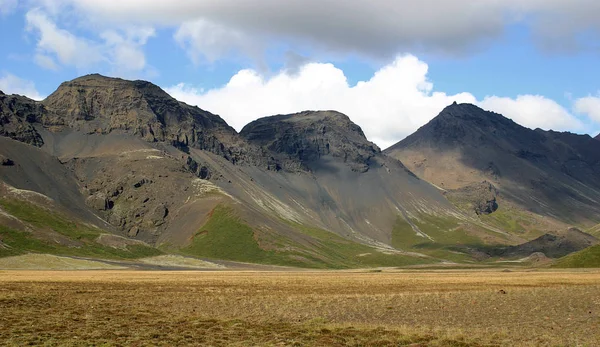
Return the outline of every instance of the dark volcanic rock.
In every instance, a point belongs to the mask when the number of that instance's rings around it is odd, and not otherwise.
[[[34,146],[41,147],[44,143],[40,135],[33,126],[32,123],[41,121],[49,114],[43,105],[23,96],[15,95],[6,95],[0,92],[0,136],[5,136]]]
[[[2,155],[0,155],[0,166],[12,166],[14,165],[14,161],[12,159],[5,157]]]
[[[218,116],[175,100],[156,85],[143,81],[130,81],[96,75],[87,75],[64,83],[42,103],[57,115],[51,123],[90,133],[100,133],[104,134],[116,131],[134,134],[150,142],[159,141],[169,142],[181,148],[192,147],[208,150],[221,155],[226,155],[227,150],[219,136],[232,136],[236,132]]]
[[[397,148],[403,148],[421,145],[429,145],[444,148],[460,146],[478,146],[487,144],[490,140],[507,141],[515,140],[517,144],[522,144],[520,150],[528,150],[529,144],[543,141],[543,135],[521,126],[510,119],[496,113],[484,110],[472,104],[458,104],[454,103],[441,111],[439,115],[402,141],[386,150],[386,152],[392,151]]]
[[[99,211],[103,211],[110,210],[113,206],[113,201],[109,200],[106,194],[100,193],[99,192],[95,194],[90,196],[86,199],[86,204],[90,207],[94,209]]]
[[[340,159],[356,171],[363,172],[369,169],[369,160],[380,153],[380,149],[374,144],[368,141],[360,127],[352,122],[346,115],[333,111],[307,111],[296,114],[271,116],[259,119],[245,126],[240,134],[251,143],[256,144],[278,154],[283,154],[288,161],[299,161],[304,167],[308,168],[323,156],[329,156]]]
[[[212,171],[209,166],[205,165],[201,165],[195,161],[195,160],[188,156],[187,158],[186,165],[187,170],[195,174],[198,178],[207,180],[211,178],[212,176]]]
[[[559,258],[566,255],[586,248],[598,244],[598,239],[575,228],[571,228],[566,231],[561,233],[551,233],[545,234],[536,239],[520,245],[499,248],[490,252],[491,256],[512,257],[525,257],[537,252],[542,253],[548,257],[553,258]]]
[[[486,215],[495,212],[498,208],[497,198],[499,193],[495,186],[489,182],[486,181],[474,184],[455,190],[446,192],[446,194],[451,200],[459,202],[459,204],[469,203],[469,208],[479,215],[484,214]]]
[[[68,128],[90,133],[106,134],[114,132],[132,134],[150,142],[166,142],[186,152],[191,148],[209,151],[225,158],[235,164],[247,164],[267,167],[270,161],[269,157],[262,149],[248,144],[219,116],[176,100],[154,84],[144,81],[130,81],[93,74],[81,77],[63,84],[42,103],[51,112],[49,116],[44,118],[44,126],[52,125],[55,129]]]

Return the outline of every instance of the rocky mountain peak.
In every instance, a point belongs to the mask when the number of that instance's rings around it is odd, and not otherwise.
[[[455,122],[468,122],[475,126],[487,127],[508,126],[513,127],[518,125],[511,120],[497,113],[485,110],[475,105],[467,103],[459,104],[455,102],[454,103],[446,107],[440,113],[433,121],[444,124]]]
[[[266,148],[271,151],[285,156],[289,159],[300,161],[304,166],[309,167],[323,156],[329,156],[340,159],[349,165],[353,170],[362,172],[368,170],[369,159],[382,151],[374,144],[367,140],[361,128],[350,120],[347,115],[334,111],[305,111],[300,113],[267,117],[252,122],[244,127],[240,134],[250,142]]]
[[[195,107],[189,106],[174,99],[160,88],[152,83],[144,81],[130,81],[117,78],[106,77],[98,74],[93,74],[80,77],[64,83],[42,103],[62,116],[64,123],[76,128],[89,128],[93,131],[109,132],[116,129],[135,131],[162,141],[166,136],[164,129],[184,121],[191,121],[196,125],[206,128],[218,127],[231,129],[221,118]],[[144,124],[148,124],[149,128],[144,129]]]
[[[511,141],[515,139],[519,141],[539,141],[543,136],[519,125],[510,119],[494,112],[486,111],[473,104],[459,104],[455,102],[445,108],[433,119],[414,133],[389,149],[390,150],[400,147],[427,145],[433,147],[444,147],[442,148],[469,146],[478,146],[484,143],[499,141]]]
[[[121,132],[138,136],[149,142],[166,142],[182,148],[192,147],[210,151],[235,161],[234,154],[237,150],[232,150],[237,134],[225,121],[218,116],[176,100],[156,85],[145,81],[131,81],[94,74],[80,77],[63,84],[42,103],[56,116],[46,119],[44,125],[59,129],[69,128],[89,133],[107,134],[113,132]]]

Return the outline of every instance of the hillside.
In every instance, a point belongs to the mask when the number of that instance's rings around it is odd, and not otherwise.
[[[568,227],[556,220],[538,224],[535,231],[525,233],[502,222],[504,186],[491,183],[456,191],[441,190],[416,176],[401,161],[380,150],[348,116],[334,111],[312,111],[261,118],[249,124],[239,134],[217,115],[178,101],[151,83],[88,75],[64,83],[42,103],[19,96],[1,95],[0,180],[5,188],[0,190],[2,238],[3,255],[31,252],[98,257],[127,258],[164,253],[241,262],[321,268],[396,266],[428,263],[477,261],[478,257],[463,247],[500,247],[525,243],[549,231]],[[449,120],[450,131],[440,139],[446,144],[472,138],[471,131],[453,132],[469,123]],[[585,140],[563,134],[554,134],[562,142],[583,152]],[[523,135],[510,132],[523,130],[498,116],[494,122],[504,123],[508,143]],[[16,192],[37,198],[23,200],[13,207]],[[579,170],[582,180],[592,175]],[[461,200],[471,207],[473,213],[460,204]],[[22,213],[36,210],[34,217]]]
[[[453,104],[444,109],[440,114],[413,134],[386,150],[385,153],[400,160],[418,176],[452,193],[487,180],[499,191],[499,211],[516,210],[527,211],[534,214],[537,222],[542,223],[549,219],[559,222],[588,228],[600,222],[600,182],[597,178],[600,171],[600,143],[587,135],[528,129],[499,114],[488,112],[469,104]]]
[[[554,265],[554,267],[563,268],[600,268],[600,245],[595,245],[575,253],[570,254],[559,259]]]

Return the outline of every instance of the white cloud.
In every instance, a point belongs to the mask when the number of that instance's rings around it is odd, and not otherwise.
[[[7,94],[15,94],[24,95],[32,99],[37,100],[41,100],[45,98],[37,90],[34,83],[30,81],[22,79],[12,74],[8,73],[4,73],[2,77],[0,77],[0,90]]]
[[[268,78],[253,70],[242,70],[235,74],[225,86],[210,90],[199,90],[183,83],[166,89],[175,98],[219,114],[238,131],[250,121],[269,115],[293,113],[303,110],[314,110],[333,109],[344,113],[363,128],[368,138],[384,148],[402,139],[436,116],[444,107],[455,101],[473,103],[503,114],[521,124],[533,128],[540,127],[545,129],[566,130],[581,129],[582,125],[580,121],[555,102],[541,96],[523,95],[515,99],[492,97],[479,101],[470,93],[451,95],[434,90],[433,85],[427,78],[428,65],[411,55],[399,57],[392,63],[379,70],[368,80],[350,87],[343,71],[331,64],[307,63],[294,74],[283,72]]]
[[[26,14],[27,30],[34,33],[38,36],[37,47],[37,52],[34,57],[34,61],[41,67],[51,70],[57,70],[62,66],[71,66],[81,70],[104,64],[112,66],[114,74],[129,76],[133,73],[144,71],[148,67],[143,48],[149,38],[155,35],[155,31],[152,27],[142,26],[125,26],[119,29],[113,29],[105,30],[99,33],[100,40],[94,40],[75,35],[69,31],[57,26],[54,19],[47,13],[39,9],[33,9]]]
[[[584,124],[567,110],[556,102],[552,100],[539,95],[520,95],[515,99],[494,96],[486,97],[479,105],[486,109],[492,110],[512,119],[521,125],[531,128],[536,128],[560,130],[580,130],[584,129]]]
[[[92,42],[76,36],[66,30],[58,28],[54,22],[41,10],[36,9],[30,11],[26,14],[27,30],[36,32],[40,35],[37,44],[38,54],[35,61],[43,67],[50,67],[51,56],[54,56],[61,64],[74,66],[77,68],[82,68],[90,66],[104,59],[98,46]]]
[[[587,115],[591,120],[597,123],[600,123],[600,96],[596,97],[592,96],[587,96],[589,97],[584,97],[576,100],[574,106],[574,110],[575,112]]]
[[[35,63],[43,68],[47,69],[48,70],[53,70],[55,71],[59,69],[59,67],[52,57],[48,55],[41,53],[37,53],[34,58]]]
[[[255,46],[264,46],[273,39],[327,52],[354,53],[379,58],[393,57],[399,52],[415,52],[424,51],[436,53],[464,54],[481,47],[503,35],[506,25],[517,23],[530,27],[538,44],[547,49],[585,49],[600,34],[600,3],[596,0],[408,0],[349,1],[345,0],[207,0],[199,1],[177,0],[130,0],[108,1],[86,0],[32,0],[58,14],[62,6],[76,10],[88,21],[117,25],[135,23],[153,26],[179,26],[177,37],[183,41],[193,59],[206,56],[210,61],[217,54],[225,54],[233,50],[250,49],[252,55]],[[590,39],[588,43],[580,40],[580,33],[586,33]],[[240,32],[245,39],[241,48],[239,39]]]
[[[13,13],[16,9],[18,5],[18,0],[0,0],[0,16],[8,15],[9,14]]]
[[[155,35],[155,30],[150,27],[129,27],[121,34],[115,30],[107,30],[100,34],[100,37],[104,39],[106,48],[111,59],[111,62],[115,67],[117,73],[126,74],[131,71],[142,71],[147,67],[147,63],[143,48],[149,38]]]
[[[174,38],[187,52],[193,62],[197,64],[202,61],[205,60],[211,63],[221,57],[226,55],[234,50],[240,50],[246,53],[251,52],[252,39],[241,32],[201,19],[183,23],[175,33]]]

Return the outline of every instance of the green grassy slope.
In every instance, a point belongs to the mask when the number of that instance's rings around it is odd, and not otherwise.
[[[459,246],[468,245],[479,245],[483,243],[479,238],[472,235],[465,230],[460,220],[447,216],[437,216],[422,214],[416,218],[412,218],[411,221],[418,229],[429,237],[419,235],[403,217],[399,216],[392,230],[392,246],[398,249],[409,250],[425,254],[437,258],[457,262],[462,262],[472,260],[472,256],[458,250]]]
[[[600,268],[600,244],[598,245],[592,246],[578,252],[573,253],[559,259],[558,258],[557,262],[552,266],[562,268]]]
[[[181,250],[185,254],[204,257],[265,264],[282,265],[316,268],[344,268],[394,266],[425,263],[432,261],[399,254],[385,254],[371,247],[354,242],[327,231],[298,224],[289,224],[304,235],[309,236],[310,242],[302,245],[287,239],[279,239],[277,247],[263,248],[257,239],[255,231],[235,214],[234,210],[227,206],[219,205],[212,211],[208,220],[195,236],[191,245]]]
[[[141,245],[129,245],[122,248],[114,248],[100,244],[95,241],[101,234],[106,234],[106,232],[72,220],[61,214],[49,211],[27,201],[0,199],[0,206],[7,212],[30,226],[35,232],[21,231],[0,225],[0,240],[3,246],[0,250],[0,257],[30,253],[45,253],[59,255],[80,256],[110,259],[132,259],[162,254],[162,252],[152,247]],[[67,238],[69,242],[60,243],[39,235],[48,235],[52,233],[57,233]]]

